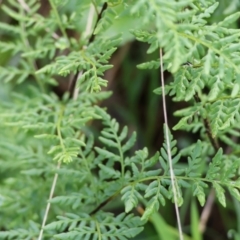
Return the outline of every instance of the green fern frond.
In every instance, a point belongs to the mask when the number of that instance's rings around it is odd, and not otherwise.
[[[159,237],[178,235],[177,231],[162,221],[163,226],[158,227],[158,212],[166,208],[174,201],[179,207],[187,203],[186,193],[197,198],[203,208],[211,188],[216,192],[215,196],[222,206],[226,207],[231,200],[229,193],[234,200],[240,201],[239,152],[240,69],[240,33],[236,23],[240,15],[239,11],[225,17],[218,13],[224,11],[223,3],[215,0],[144,0],[124,1],[120,0],[68,1],[50,0],[45,13],[38,0],[20,1],[11,0],[0,3],[1,18],[0,29],[0,51],[3,56],[0,60],[0,78],[3,83],[0,92],[0,167],[0,214],[3,219],[0,224],[0,239],[68,239],[121,240],[141,238],[143,227],[151,220]],[[180,117],[178,123],[171,129],[189,131],[187,137],[180,132],[176,134],[178,144],[170,130],[164,126],[162,147],[155,154],[153,144],[149,150],[144,146],[137,150],[135,145],[143,144],[143,135],[138,141],[136,133],[126,126],[122,127],[99,103],[110,96],[111,92],[103,92],[102,88],[107,86],[106,71],[113,67],[120,51],[113,55],[123,42],[120,35],[132,34],[131,38],[148,45],[146,52],[150,54],[146,62],[138,65],[138,69],[148,69],[152,72],[161,67],[160,60],[163,60],[163,69],[166,80],[165,92],[174,102],[174,115]],[[48,200],[54,174],[58,177],[53,196]],[[138,90],[130,86],[126,78],[124,86],[128,94]],[[47,224],[41,237],[41,221],[47,217]],[[230,7],[238,5],[232,2],[223,14],[233,12]],[[163,88],[159,87],[153,91],[161,96]],[[50,211],[43,216],[47,204],[51,204]],[[192,233],[198,220],[195,215]],[[168,114],[172,114],[169,108],[171,103],[167,102]],[[169,124],[175,124],[175,119],[170,119]],[[157,79],[151,86],[157,87]],[[61,87],[62,94],[56,94]],[[170,169],[170,159],[174,169]],[[170,150],[167,142],[169,136]],[[53,89],[60,82],[59,87]]]
[[[77,215],[75,214],[66,214],[66,217],[58,217],[61,219],[58,221],[50,224],[45,227],[46,230],[51,231],[55,230],[60,231],[64,231],[66,228],[70,231],[67,233],[55,234],[55,238],[60,239],[75,239],[80,237],[86,239],[110,239],[114,240],[118,238],[125,240],[135,237],[137,234],[143,230],[141,221],[140,221],[139,217],[135,217],[131,214],[127,215],[121,214],[115,217],[111,214],[102,212],[95,216],[90,216],[86,214]]]
[[[116,121],[115,119],[111,119],[111,117],[103,110],[99,108],[96,108],[96,112],[102,117],[103,121],[103,122],[106,127],[101,133],[103,135],[98,139],[106,146],[110,148],[114,149],[118,152],[116,153],[112,152],[112,151],[101,149],[98,147],[95,148],[98,153],[99,153],[98,161],[102,161],[107,158],[108,160],[106,166],[111,167],[112,167],[115,161],[118,161],[121,165],[121,175],[124,176],[125,174],[125,159],[124,154],[133,147],[134,144],[136,140],[136,133],[134,132],[130,138],[126,141],[126,136],[127,138],[128,130],[125,126],[119,134],[119,125]],[[107,171],[106,167],[104,170]],[[110,175],[112,174],[111,172]]]
[[[215,102],[206,106],[209,112],[209,116],[211,120],[210,125],[211,123],[213,137],[214,136],[216,136],[219,132],[228,128],[232,125],[239,120],[239,116],[240,102],[238,98],[234,99],[235,98],[223,100],[218,100]]]

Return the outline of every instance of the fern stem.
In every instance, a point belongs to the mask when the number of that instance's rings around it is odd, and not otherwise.
[[[62,136],[61,131],[61,125],[64,109],[63,105],[62,107],[61,105],[61,111],[60,109],[59,117],[58,119],[56,129],[57,127],[57,133],[60,143],[60,144],[62,148],[63,152],[65,152],[65,147]]]
[[[211,191],[209,195],[208,196],[207,201],[201,214],[199,224],[199,231],[202,233],[204,233],[206,228],[206,224],[208,220],[211,213],[212,207],[214,203],[215,197],[215,193],[214,189],[211,189]]]
[[[122,177],[124,178],[125,171],[124,158],[121,146],[121,144],[118,139],[117,136],[115,136],[117,141],[118,148],[120,155],[121,170]]]
[[[51,204],[50,201],[53,197],[53,196],[57,182],[58,177],[58,173],[56,173],[54,177],[53,182],[52,184],[50,193],[49,198],[45,212],[42,224],[41,230],[39,235],[38,240],[41,240],[42,238],[43,233],[44,229],[47,219]],[[62,106],[60,111],[59,116],[56,127],[57,129],[57,133],[60,143],[60,144],[62,148],[64,152],[65,150],[65,148],[61,133],[61,125],[64,109],[64,107]],[[58,162],[57,169],[58,170],[60,169],[61,163],[62,162]]]
[[[27,12],[31,11],[30,10],[29,6],[26,4],[24,0],[18,0],[18,1],[21,5],[23,9]]]
[[[38,239],[39,240],[41,240],[43,235],[44,228],[46,224],[47,219],[51,204],[49,201],[53,198],[53,196],[57,182],[58,176],[57,172],[54,177],[50,193],[49,198],[45,212],[41,228],[40,233]],[[57,166],[57,170],[59,170],[61,165],[61,162],[59,162]]]
[[[100,229],[99,222],[97,220],[95,221],[98,234],[98,240],[102,240],[101,230]]]
[[[160,60],[161,76],[162,92],[163,110],[165,126],[166,141],[168,158],[170,170],[171,182],[173,193],[174,199],[174,203],[177,220],[178,227],[179,233],[179,239],[182,240],[184,239],[182,229],[180,216],[178,207],[177,202],[178,201],[177,197],[178,193],[177,192],[178,190],[176,184],[177,184],[175,176],[173,169],[171,151],[171,146],[169,137],[168,132],[168,124],[167,111],[165,93],[165,87],[164,76],[163,71],[164,73],[163,62],[162,50],[160,47]]]
[[[98,15],[99,15],[98,8],[97,10],[97,5],[95,1],[96,0],[91,0],[92,3],[95,9],[95,11],[97,14]]]
[[[103,5],[101,10],[99,14],[98,15],[94,28],[92,32],[92,34],[90,38],[89,39],[88,43],[90,43],[94,41],[95,36],[94,32],[98,24],[102,17],[103,12],[107,9],[108,5],[108,4],[106,1]]]
[[[94,8],[97,7],[93,4],[90,4],[90,7],[88,16],[86,28],[84,34],[87,38],[87,36],[91,36],[92,31],[93,33],[92,28],[94,16],[94,12],[96,11],[96,12],[98,11]]]
[[[93,210],[89,213],[89,215],[93,215],[95,214],[106,205],[115,198],[121,193],[122,188],[118,190],[114,193],[114,194],[101,203]]]
[[[216,152],[218,151],[219,147],[219,145],[216,139],[215,137],[214,139],[212,132],[209,121],[208,119],[203,119],[205,128],[209,139],[210,139],[210,141]]]
[[[207,135],[212,145],[216,152],[218,151],[219,147],[218,140],[217,142],[216,138],[213,137],[212,131],[208,118],[204,118],[206,119],[203,119],[204,126],[206,130]],[[194,98],[197,103],[201,103],[201,101],[197,93],[196,95],[195,93]]]
[[[76,79],[75,88],[74,86],[73,95],[73,99],[76,100],[77,100],[79,94],[80,88],[78,85],[78,81],[82,75],[83,72],[81,71],[79,72],[78,73]],[[71,83],[70,86],[71,88]]]

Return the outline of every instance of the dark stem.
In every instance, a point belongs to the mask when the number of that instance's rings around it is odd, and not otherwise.
[[[216,138],[214,138],[212,132],[211,127],[209,121],[209,120],[210,119],[207,118],[203,119],[203,121],[206,131],[208,137],[215,151],[217,152],[220,147],[218,142]],[[194,96],[195,101],[198,103],[202,102],[201,101],[201,100],[198,95],[197,92]]]
[[[206,131],[206,132],[211,143],[214,148],[215,151],[217,152],[220,147],[218,142],[217,139],[212,136],[212,133],[209,121],[206,117],[206,119],[203,119],[204,124]]]
[[[98,205],[95,209],[90,212],[90,215],[94,215],[95,214],[105,206],[117,196],[117,194],[115,194],[111,196],[107,199]]]

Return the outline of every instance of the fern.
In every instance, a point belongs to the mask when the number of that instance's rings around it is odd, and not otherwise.
[[[141,223],[140,219],[131,215],[126,216],[123,214],[117,216],[113,218],[112,214],[106,214],[100,213],[93,218],[85,214],[80,216],[73,214],[69,214],[65,217],[61,217],[61,220],[55,223],[49,224],[45,229],[50,230],[56,229],[60,231],[67,227],[72,230],[71,232],[58,234],[56,235],[56,239],[75,239],[80,237],[86,239],[118,239],[116,238],[123,239],[131,238],[136,235],[142,230]],[[80,220],[81,224],[77,225]]]
[[[240,199],[239,162],[239,128],[240,90],[239,73],[240,56],[239,47],[240,31],[236,28],[240,13],[235,11],[238,6],[235,0],[224,10],[231,15],[215,17],[223,10],[223,3],[210,0],[194,0],[80,1],[49,1],[49,12],[43,13],[43,3],[36,0],[0,2],[0,51],[3,56],[0,60],[0,78],[2,82],[0,93],[0,149],[0,214],[2,220],[0,224],[0,239],[86,239],[106,240],[151,238],[147,232],[152,220],[157,237],[177,235],[177,231],[162,220],[165,226],[159,229],[157,220],[164,218],[170,204],[183,208],[181,214],[182,218],[192,197],[196,197],[204,209],[211,188],[219,202],[228,211],[232,198],[236,204]],[[119,106],[115,119],[103,105],[112,93],[108,89],[107,71],[119,63],[122,57],[121,46],[128,40],[131,33],[131,39],[146,43],[148,56],[145,62],[138,62],[138,68],[146,73],[150,70],[156,80],[151,86],[158,95],[164,94],[163,88],[157,85],[157,75],[154,71],[160,68],[171,75],[164,86],[165,94],[175,102],[173,115],[178,117],[178,122],[172,119],[173,127],[164,125],[163,134],[157,133],[163,140],[162,146],[155,150],[144,145],[144,140],[139,130],[140,124],[123,126],[117,116],[125,114]],[[139,89],[144,88],[141,82],[129,70],[135,66],[127,66],[128,79],[136,78],[139,83],[130,87],[131,81],[125,84],[124,92],[133,98],[140,95]],[[199,208],[191,202],[192,216],[195,224],[191,229],[193,237],[201,237],[196,225]],[[190,141],[187,136],[172,132],[180,130],[194,134]],[[190,239],[186,224],[182,219],[185,239]],[[153,95],[144,92],[150,107],[153,101]],[[51,183],[54,175],[59,177],[56,183]],[[147,118],[157,118],[156,112]],[[180,240],[184,236],[179,232]]]

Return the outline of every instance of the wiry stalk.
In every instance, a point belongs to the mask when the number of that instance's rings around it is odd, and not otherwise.
[[[172,159],[171,152],[171,148],[170,141],[168,133],[168,124],[167,111],[165,93],[165,87],[164,76],[163,71],[164,73],[163,65],[162,54],[162,50],[160,47],[160,64],[162,92],[163,111],[164,117],[165,126],[166,130],[165,129],[166,137],[166,141],[168,158],[170,171],[171,182],[174,199],[175,210],[176,214],[178,227],[179,233],[179,239],[182,240],[184,239],[182,229],[180,216],[178,207],[177,202],[177,191],[178,191],[175,184],[176,184],[176,180],[173,169]]]

